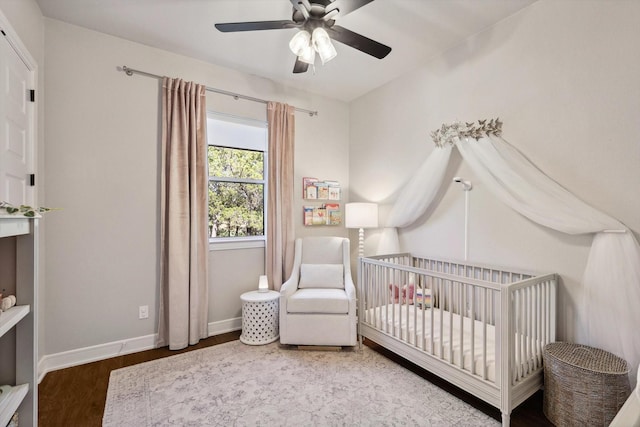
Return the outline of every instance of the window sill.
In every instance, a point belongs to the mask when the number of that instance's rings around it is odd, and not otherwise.
[[[259,238],[232,238],[224,239],[222,238],[209,241],[209,251],[213,251],[236,250],[242,249],[265,248],[265,240],[264,236]]]

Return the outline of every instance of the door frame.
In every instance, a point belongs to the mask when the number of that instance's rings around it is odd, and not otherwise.
[[[31,173],[36,174],[36,184],[32,189],[31,198],[34,206],[38,205],[38,165],[38,147],[39,143],[38,132],[38,119],[39,99],[41,95],[38,86],[38,65],[36,61],[20,38],[4,13],[0,9],[0,30],[5,34],[0,34],[0,37],[4,37],[27,68],[29,72],[30,88],[36,92],[35,100],[32,104],[32,113],[31,120],[29,124],[31,135],[31,149],[29,162],[30,162]]]

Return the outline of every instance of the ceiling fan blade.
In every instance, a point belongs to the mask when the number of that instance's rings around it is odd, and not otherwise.
[[[325,11],[328,13],[332,11],[337,9],[339,12],[333,17],[341,17],[356,10],[367,4],[372,2],[374,0],[335,0],[326,7]]]
[[[297,58],[294,66],[293,73],[302,73],[307,72],[309,65],[309,64],[299,60]]]
[[[238,32],[245,31],[268,30],[298,28],[300,25],[290,20],[281,20],[277,21],[261,21],[251,22],[229,23],[220,23],[214,25],[220,32]]]
[[[390,53],[392,49],[385,45],[342,27],[335,24],[334,26],[326,29],[332,39],[347,45],[379,59],[386,57]]]
[[[311,9],[311,5],[308,0],[290,0],[294,8],[298,10],[303,13],[302,9],[305,9],[308,13]]]

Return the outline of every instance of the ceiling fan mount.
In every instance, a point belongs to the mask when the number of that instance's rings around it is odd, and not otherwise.
[[[290,0],[293,7],[292,20],[243,22],[235,23],[219,23],[214,25],[220,32],[232,32],[265,30],[288,29],[293,28],[308,33],[308,49],[316,49],[324,62],[336,56],[335,49],[328,40],[329,39],[342,43],[379,59],[386,57],[391,51],[390,47],[335,24],[337,18],[341,17],[373,1],[374,0]],[[315,51],[309,59],[308,54],[298,53],[293,72],[298,73],[306,72],[315,59]],[[320,49],[323,44],[333,52],[327,60]],[[315,29],[322,29],[317,38]]]
[[[292,20],[297,23],[303,23],[306,19],[317,20],[326,20],[325,17],[328,13],[326,10],[326,6],[322,4],[313,2],[309,2],[309,6],[307,6],[301,2],[299,4],[301,7],[296,8],[294,5],[293,9],[293,13]],[[307,13],[302,12],[304,9]],[[331,12],[336,9],[333,9]]]
[[[312,4],[307,18],[296,8],[293,8],[292,21],[299,26],[296,28],[307,30],[311,32],[317,27],[328,28],[333,27],[335,23],[335,19],[324,19],[327,15],[324,6],[313,3]]]

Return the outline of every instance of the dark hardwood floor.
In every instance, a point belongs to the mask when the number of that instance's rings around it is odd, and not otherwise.
[[[238,339],[240,331],[207,338],[196,345],[180,351],[171,351],[166,348],[156,349],[112,358],[79,366],[51,372],[47,374],[39,386],[39,426],[44,427],[86,427],[101,426],[110,372],[112,370],[215,345]],[[500,421],[500,414],[498,410],[458,388],[429,373],[370,341],[365,341],[366,345],[409,369],[494,418]],[[542,414],[542,393],[538,392],[519,407],[512,413],[511,426],[553,426]]]

